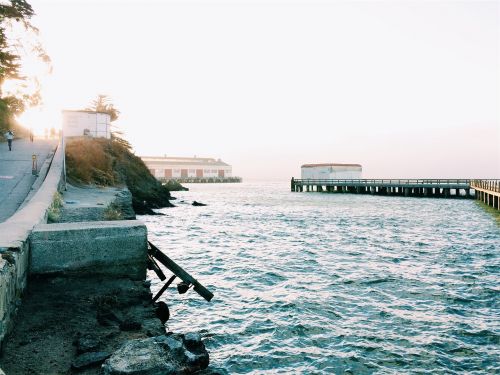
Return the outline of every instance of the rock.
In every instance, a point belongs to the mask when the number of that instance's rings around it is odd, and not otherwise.
[[[208,367],[204,372],[203,370],[203,375],[229,375],[229,372],[226,370],[222,368],[211,367],[211,368],[208,369]]]
[[[127,317],[120,323],[119,327],[121,331],[136,331],[141,329],[142,325],[138,319],[134,317]]]
[[[94,351],[98,348],[100,344],[100,341],[97,337],[93,337],[89,335],[85,335],[76,339],[74,343],[76,347],[77,353],[80,354],[87,352]]]
[[[203,344],[201,340],[201,335],[198,333],[189,333],[184,335],[184,343],[187,349],[191,351],[195,351],[199,349],[199,348],[203,346]]]
[[[114,204],[118,206],[123,216],[123,219],[128,220],[132,220],[136,219],[136,216],[132,206],[132,195],[129,190],[125,187],[119,192],[115,196]]]
[[[194,352],[187,350],[185,336],[177,334],[170,334],[153,337],[145,339],[137,339],[128,341],[108,358],[103,365],[102,368],[105,375],[152,375],[167,374],[190,373],[198,371],[207,367],[209,362],[209,356],[200,338],[195,334],[189,335],[188,342],[191,347],[197,346],[199,348]]]
[[[76,370],[80,370],[103,363],[106,359],[110,357],[110,354],[106,352],[88,352],[78,356],[72,363],[71,367]]]
[[[161,301],[157,303],[156,304],[155,314],[160,320],[163,325],[169,320],[170,314],[168,306],[165,302]]]
[[[175,367],[169,362],[164,349],[156,343],[155,338],[143,339],[127,341],[122,347],[112,354],[110,358],[106,360],[102,367],[104,374],[109,375],[138,375],[169,374],[175,372]]]
[[[115,323],[121,324],[123,322],[122,321],[114,312],[109,309],[103,308],[99,308],[97,311],[96,317],[99,324],[103,326],[109,326]]]
[[[164,348],[166,352],[180,361],[184,361],[186,359],[185,354],[186,349],[184,346],[182,338],[180,335],[170,334],[172,335],[164,335],[156,337],[156,341],[160,346]]]
[[[209,361],[209,357],[207,352],[205,351],[204,353],[196,354],[189,351],[185,351],[186,357],[186,363],[188,366],[190,368],[199,370],[208,367]]]
[[[207,206],[206,204],[195,201],[193,201],[192,205],[195,206]]]

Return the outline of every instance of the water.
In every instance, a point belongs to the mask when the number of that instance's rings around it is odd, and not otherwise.
[[[298,374],[390,374],[413,373],[425,374],[500,373],[500,308],[499,304],[500,228],[491,215],[472,200],[456,200],[290,192],[288,182],[278,183],[208,184],[188,185],[191,191],[173,194],[179,198],[177,208],[160,210],[167,216],[145,216],[140,218],[147,223],[150,239],[215,293],[214,301],[207,303],[193,291],[180,296],[172,287],[164,295],[171,309],[169,329],[179,332],[202,331],[211,356],[211,364],[233,374],[293,373]],[[208,207],[194,207],[189,204],[194,200],[208,203]],[[153,293],[162,286],[158,279],[153,279]]]

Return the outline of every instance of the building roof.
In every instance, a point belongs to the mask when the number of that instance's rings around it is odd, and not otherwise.
[[[352,167],[361,168],[363,167],[359,164],[351,164],[333,163],[322,163],[318,164],[305,164],[301,166],[301,168],[305,168],[322,167]]]
[[[219,159],[212,158],[184,157],[170,157],[148,156],[141,156],[141,159],[146,163],[154,163],[168,165],[176,166],[189,165],[212,166],[231,166]]]
[[[86,110],[63,110],[60,112],[66,112],[79,113],[96,114],[102,114],[110,116],[110,114],[105,112],[98,111]]]

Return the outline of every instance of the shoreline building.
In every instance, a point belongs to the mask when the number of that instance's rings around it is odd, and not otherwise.
[[[96,138],[102,137],[109,139],[111,138],[111,129],[110,124],[111,120],[111,116],[107,113],[83,110],[62,110],[63,128],[63,135],[66,137],[89,136]]]
[[[352,164],[330,163],[323,163],[321,164],[305,164],[301,166],[301,179],[314,179],[316,180],[321,179],[325,180],[328,179],[362,179],[362,166],[359,164]]]
[[[220,159],[211,158],[185,157],[166,157],[142,156],[141,158],[151,172],[158,180],[162,181],[175,180],[181,182],[241,182],[240,178],[232,176],[232,166],[224,162]]]

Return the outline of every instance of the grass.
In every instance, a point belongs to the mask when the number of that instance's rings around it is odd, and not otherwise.
[[[172,205],[168,202],[171,198],[169,189],[161,184],[150,172],[142,160],[131,152],[130,145],[125,141],[119,138],[106,139],[100,138],[79,137],[68,140],[66,147],[67,177],[71,183],[104,186],[113,186],[126,185],[131,192],[134,210],[138,213],[144,213],[152,208],[167,207]]]
[[[52,202],[48,209],[47,214],[48,214],[47,218],[47,222],[50,223],[55,223],[59,221],[61,214],[61,210],[63,206],[63,200],[61,195],[59,192],[55,192],[57,193],[54,193]]]
[[[103,215],[105,220],[111,221],[116,220],[122,220],[123,218],[123,214],[121,210],[116,204],[112,203],[110,203],[105,209]]]

